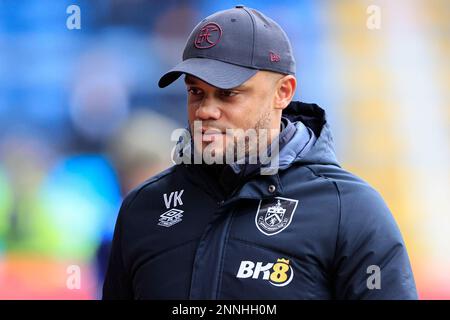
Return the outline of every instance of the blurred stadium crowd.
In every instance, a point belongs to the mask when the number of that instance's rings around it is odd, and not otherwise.
[[[0,0],[0,299],[95,299],[99,297],[115,221],[122,198],[131,189],[152,175],[171,165],[170,156],[174,142],[169,139],[174,128],[186,127],[185,92],[183,81],[164,89],[157,88],[158,77],[181,59],[182,49],[191,30],[206,15],[239,4],[234,1],[217,2],[202,0],[183,1],[105,0]],[[317,103],[325,109],[334,131],[338,156],[343,166],[359,175],[377,188],[386,200],[400,226],[410,254],[420,296],[426,299],[450,299],[450,226],[449,181],[450,3],[444,0],[422,1],[263,1],[252,0],[241,3],[266,13],[285,29],[293,44],[297,59],[299,87],[296,99]],[[373,30],[366,28],[367,7],[371,4],[379,5],[382,15],[381,29]],[[81,30],[68,30],[66,8],[74,3],[81,8]],[[67,287],[67,268],[72,265],[81,266],[81,288],[72,290]]]

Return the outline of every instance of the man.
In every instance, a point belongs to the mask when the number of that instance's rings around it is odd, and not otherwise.
[[[295,64],[290,43],[284,31],[272,20],[256,10],[241,6],[218,12],[201,21],[191,33],[185,47],[183,61],[160,79],[159,86],[165,87],[184,74],[188,93],[189,133],[195,137],[180,144],[174,155],[178,164],[150,179],[130,193],[123,202],[116,225],[109,267],[104,285],[104,299],[416,299],[417,295],[411,268],[403,240],[391,213],[378,193],[366,183],[340,167],[333,151],[330,129],[325,119],[325,112],[318,105],[291,101],[296,88]],[[235,144],[241,137],[239,129],[254,131],[260,139],[241,150]],[[262,154],[253,152],[268,142]],[[231,164],[225,161],[230,155],[234,156]],[[263,160],[267,155],[277,162]],[[202,155],[200,163],[194,158]]]

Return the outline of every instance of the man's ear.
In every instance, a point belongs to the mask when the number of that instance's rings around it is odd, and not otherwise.
[[[280,109],[282,110],[286,108],[292,100],[295,92],[297,83],[296,82],[296,78],[292,75],[286,75],[278,80],[276,84],[276,90],[274,98],[274,105],[275,109]]]

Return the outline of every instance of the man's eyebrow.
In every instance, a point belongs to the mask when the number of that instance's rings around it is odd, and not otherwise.
[[[194,85],[198,83],[193,79],[189,77],[190,78],[186,77],[184,79],[185,83],[189,85]]]

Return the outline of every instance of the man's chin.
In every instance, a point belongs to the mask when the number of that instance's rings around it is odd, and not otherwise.
[[[211,164],[225,164],[226,162],[226,149],[222,147],[217,146],[217,147],[214,146],[214,142],[203,142],[202,144],[201,151],[199,147],[195,147],[195,152],[196,150],[197,157],[201,157],[202,161],[202,163]]]

